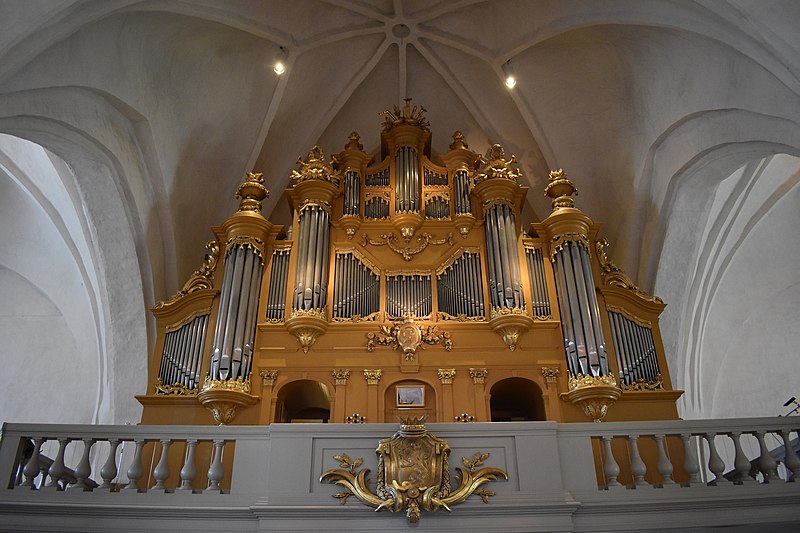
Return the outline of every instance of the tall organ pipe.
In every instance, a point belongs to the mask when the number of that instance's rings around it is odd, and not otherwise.
[[[300,215],[300,236],[297,243],[299,249],[296,270],[296,287],[293,303],[293,310],[320,310],[324,308],[326,302],[329,264],[329,245],[330,233],[328,212],[318,205],[307,205]]]
[[[233,248],[227,250],[224,266],[224,271],[223,282],[219,304],[219,309],[218,316],[223,317],[227,316],[228,311],[230,287],[230,281],[233,274],[233,261],[235,261],[235,254]],[[221,344],[224,328],[220,327],[220,321],[218,320],[215,330],[215,334],[212,349],[213,350],[210,371],[211,375],[217,375],[219,368],[221,356]]]

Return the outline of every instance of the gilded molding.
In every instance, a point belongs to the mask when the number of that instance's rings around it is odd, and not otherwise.
[[[206,243],[205,248],[209,252],[205,254],[201,267],[193,272],[189,279],[184,285],[182,289],[167,299],[157,303],[154,309],[159,309],[167,305],[176,301],[186,295],[204,289],[213,289],[213,276],[218,263],[220,250],[217,240],[211,240]]]
[[[264,199],[269,197],[270,191],[264,185],[265,180],[262,173],[258,173],[248,172],[245,181],[239,185],[235,194],[235,198],[241,199],[238,212],[249,212],[260,213],[262,209],[261,203]]]
[[[437,370],[437,375],[443,385],[452,385],[453,381],[456,374],[456,369],[452,368],[446,369],[441,368]]]
[[[249,378],[244,379],[240,377],[234,380],[217,380],[213,379],[207,374],[202,387],[201,392],[206,392],[212,390],[224,390],[250,394],[251,390],[251,386]]]
[[[601,276],[604,285],[617,287],[629,290],[638,296],[648,301],[660,304],[663,304],[663,300],[656,296],[647,293],[640,289],[624,271],[616,265],[608,258],[607,252],[608,240],[604,238],[596,242],[595,247],[600,265],[601,269]]]
[[[296,162],[300,167],[299,171],[293,170],[290,177],[297,184],[309,180],[316,180],[328,182],[338,188],[341,180],[341,173],[333,167],[338,164],[336,158],[332,156],[330,163],[326,163],[324,151],[317,144],[308,152],[307,161],[303,161],[302,158],[298,158]]]
[[[158,378],[155,385],[154,393],[158,395],[187,396],[196,396],[198,392],[197,388],[191,389],[182,384],[176,382],[172,385],[164,385],[160,377]]]
[[[542,375],[545,379],[547,384],[556,383],[560,374],[560,369],[557,367],[542,367],[541,370]]]
[[[488,370],[485,368],[470,368],[469,371],[470,376],[473,380],[474,384],[484,384],[486,378],[488,374]]]
[[[553,236],[550,243],[551,259],[554,263],[557,254],[563,247],[569,243],[575,244],[579,246],[583,245],[588,253],[589,249],[589,240],[586,234],[574,232],[568,232]]]
[[[439,198],[444,200],[450,203],[450,195],[449,191],[441,190],[429,190],[424,191],[423,196],[423,204],[433,198]],[[445,184],[439,187],[447,187]],[[429,187],[434,187],[432,186],[426,186]]]
[[[263,265],[264,243],[260,238],[249,236],[236,236],[228,239],[226,243],[226,256],[234,247],[242,247],[252,249],[259,258]]]
[[[613,375],[589,376],[580,374],[576,376],[569,374],[569,392],[561,393],[561,398],[581,407],[586,415],[596,422],[601,422],[607,414],[608,410],[622,395],[622,390],[618,387]]]
[[[399,239],[394,233],[380,234],[380,240],[371,240],[366,233],[362,233],[362,246],[367,247],[368,245],[379,246],[387,246],[394,252],[402,256],[405,261],[411,261],[412,257],[424,251],[430,245],[454,244],[452,233],[448,233],[446,237],[441,239],[436,239],[430,233],[424,232],[417,236],[416,240],[418,244],[414,246],[401,247],[399,244]]]
[[[382,377],[382,369],[364,369],[363,371],[365,379],[368,385],[377,385]]]
[[[659,373],[654,380],[646,380],[643,378],[636,380],[629,384],[621,384],[620,387],[623,391],[646,391],[663,390],[664,388],[663,376]]]
[[[324,308],[315,308],[307,310],[299,309],[293,309],[289,317],[293,319],[299,317],[311,317],[323,320],[327,320],[326,312]]]
[[[260,370],[259,374],[262,379],[262,386],[273,386],[277,378],[278,370],[270,369],[272,370]]]
[[[652,322],[637,317],[625,309],[621,307],[607,304],[606,307],[607,311],[617,313],[622,315],[629,320],[647,329],[652,329]]]
[[[390,438],[380,440],[376,452],[378,456],[377,486],[374,493],[369,487],[367,476],[369,469],[356,470],[364,463],[361,458],[352,459],[344,453],[333,456],[341,468],[325,471],[320,478],[320,482],[332,482],[344,487],[343,491],[333,495],[344,505],[350,496],[354,496],[362,503],[378,511],[387,509],[393,512],[405,511],[408,523],[413,524],[420,520],[422,510],[433,512],[440,509],[451,511],[451,507],[461,503],[474,493],[485,503],[496,493],[481,487],[487,482],[509,478],[503,470],[491,467],[480,468],[489,457],[489,453],[477,452],[471,458],[461,457],[463,466],[457,466],[459,486],[453,491],[449,470],[449,459],[450,449],[447,441],[431,434],[424,425],[425,417],[413,417],[408,419],[403,419],[399,431]]]
[[[484,315],[476,316],[468,316],[464,314],[452,315],[448,313],[442,311],[438,311],[437,314],[438,319],[444,321],[472,322],[479,322],[486,321],[486,317]]]
[[[525,306],[520,307],[515,307],[511,308],[505,307],[492,307],[490,317],[492,319],[499,317],[513,315],[527,315],[527,312]]]
[[[404,105],[402,109],[396,105],[393,106],[393,110],[385,110],[378,115],[384,115],[383,132],[387,132],[397,126],[405,124],[419,127],[424,130],[428,131],[430,124],[424,114],[427,110],[422,106],[414,106],[412,109],[410,105],[411,98],[404,98]]]
[[[304,200],[300,205],[298,209],[298,213],[301,213],[305,210],[310,208],[317,207],[323,210],[330,215],[331,213],[331,205],[327,202],[323,200],[310,198]]]
[[[336,385],[346,385],[348,380],[350,376],[350,369],[332,369],[332,376],[335,380]]]
[[[568,386],[570,391],[582,388],[591,387],[599,385],[611,386],[616,387],[617,383],[613,375],[609,374],[599,376],[595,376],[579,374],[576,376],[569,373]]]
[[[486,216],[486,212],[492,208],[496,206],[505,206],[513,211],[515,210],[515,206],[514,202],[510,199],[504,198],[494,198],[487,200],[482,203],[482,212],[484,217]]]
[[[380,311],[376,311],[366,316],[362,316],[358,314],[355,314],[349,317],[335,317],[331,320],[336,323],[347,323],[370,322],[375,322],[380,314]]]
[[[194,312],[182,318],[179,322],[166,326],[165,330],[165,334],[173,332],[178,330],[184,326],[192,322],[196,318],[210,314],[211,306]]]
[[[492,144],[484,156],[479,156],[477,162],[477,169],[472,177],[473,184],[476,186],[482,182],[491,179],[505,179],[510,180],[516,183],[522,174],[521,169],[511,167],[518,162],[513,154],[509,160],[505,160],[505,151],[501,144]]]

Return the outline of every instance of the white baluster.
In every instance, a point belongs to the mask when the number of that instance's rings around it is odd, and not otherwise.
[[[675,483],[672,478],[673,467],[667,455],[664,443],[665,435],[662,434],[654,436],[657,445],[658,457],[657,468],[662,477],[661,486],[674,485]]]
[[[684,448],[684,469],[689,477],[688,481],[683,486],[691,486],[691,485],[700,483],[699,474],[700,469],[695,446],[691,434],[684,434],[680,435]]]
[[[736,472],[734,480],[738,484],[748,484],[756,481],[750,476],[750,471],[752,467],[750,461],[744,453],[741,446],[740,439],[741,432],[730,432],[729,437],[733,440],[735,451],[734,467]]]
[[[193,490],[192,483],[196,475],[195,458],[195,451],[198,440],[187,440],[187,451],[184,465],[180,472],[181,482],[181,486],[176,490],[189,491]]]
[[[787,482],[796,482],[800,476],[800,459],[792,448],[790,431],[785,430],[781,430],[780,433],[783,440],[785,452],[785,466],[792,474],[791,476],[787,476]]]
[[[141,478],[143,474],[143,470],[141,462],[145,439],[135,439],[134,441],[136,446],[133,459],[130,466],[127,471],[127,476],[129,481],[124,490],[132,490],[139,491],[138,482]]]
[[[729,482],[724,476],[725,465],[718,453],[714,443],[716,435],[716,433],[706,433],[704,437],[709,446],[709,455],[708,468],[715,476],[715,478],[709,482],[709,485],[715,486],[721,483],[723,484]]]
[[[23,471],[25,478],[25,480],[22,485],[31,488],[32,490],[36,490],[35,479],[39,476],[40,472],[39,459],[41,446],[46,440],[45,438],[39,437],[34,439],[34,449],[30,458]]]
[[[161,490],[167,493],[167,489],[165,483],[169,476],[168,452],[171,441],[170,439],[161,439],[162,449],[160,460],[153,472],[153,477],[157,482],[153,489],[154,490]]]
[[[75,475],[77,479],[76,483],[67,488],[70,490],[77,489],[85,491],[91,491],[92,489],[88,482],[91,475],[90,452],[95,440],[90,438],[82,439],[84,446],[82,457],[76,470]]]
[[[646,465],[641,458],[639,449],[638,448],[638,444],[639,434],[635,435],[631,435],[628,437],[631,450],[631,470],[634,481],[633,487],[644,486],[648,485],[644,478],[646,474]]]
[[[49,481],[45,488],[49,490],[63,490],[63,488],[60,484],[60,481],[66,471],[64,461],[65,449],[71,439],[67,438],[58,438],[59,448],[56,456],[48,471],[49,477]]]
[[[607,488],[621,486],[621,484],[616,480],[620,472],[620,468],[614,457],[612,452],[611,443],[613,436],[603,436],[602,439],[605,451],[605,454],[603,470],[607,481]]]
[[[752,434],[758,439],[758,448],[761,454],[758,458],[758,469],[764,477],[764,483],[768,483],[777,479],[781,479],[778,476],[778,464],[769,452],[766,441],[764,442],[764,431],[756,431]]]
[[[120,443],[120,439],[111,439],[109,442],[110,448],[108,457],[100,472],[103,482],[99,488],[102,489],[107,489],[110,491],[114,491],[111,483],[117,474],[116,455],[117,450]]]
[[[225,441],[220,440],[215,440],[213,443],[213,452],[212,461],[208,473],[209,484],[207,488],[204,492],[213,492],[220,493],[221,491],[219,484],[223,477],[224,473],[222,463],[222,449]]]

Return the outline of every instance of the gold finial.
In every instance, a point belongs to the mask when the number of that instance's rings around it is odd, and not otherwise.
[[[345,150],[356,150],[363,151],[363,145],[359,141],[361,136],[357,132],[353,131],[348,137],[348,142],[345,146]]]
[[[240,184],[236,192],[235,197],[241,199],[238,211],[243,212],[249,211],[251,212],[260,213],[262,208],[261,203],[265,198],[269,197],[270,192],[264,185],[265,180],[262,173],[248,172],[245,181]]]
[[[424,433],[426,430],[425,422],[429,416],[423,415],[421,416],[400,417],[400,434],[404,435],[420,433]]]
[[[465,140],[464,134],[460,131],[456,130],[452,137],[454,142],[448,147],[452,150],[460,149],[461,148],[468,149],[468,146]]]
[[[336,158],[332,157],[330,163],[326,163],[324,151],[316,144],[309,152],[305,162],[300,158],[297,159],[297,163],[300,167],[299,173],[296,169],[292,171],[291,178],[298,183],[308,180],[318,180],[327,181],[336,186],[339,186],[340,176],[340,172],[334,169],[334,165],[338,164]]]
[[[505,152],[503,148],[500,144],[492,144],[484,156],[479,156],[477,162],[477,169],[473,179],[476,185],[488,179],[502,178],[516,182],[523,172],[518,168],[512,168],[512,164],[517,164],[516,156],[512,155],[510,160],[505,160]]]
[[[558,169],[549,172],[549,182],[544,191],[544,195],[553,198],[552,205],[554,211],[563,208],[575,208],[574,200],[570,196],[578,194],[578,190],[567,177],[566,172],[562,169]]]
[[[428,110],[422,106],[414,106],[412,109],[410,104],[411,98],[404,98],[404,105],[402,109],[395,104],[392,111],[386,110],[378,114],[384,116],[383,131],[385,132],[401,124],[407,124],[417,126],[427,130],[430,125],[426,118],[422,115]]]

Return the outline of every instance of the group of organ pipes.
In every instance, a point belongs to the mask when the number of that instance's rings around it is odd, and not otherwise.
[[[470,150],[462,133],[456,132],[447,152],[432,160],[430,129],[423,109],[406,103],[385,113],[379,162],[362,148],[358,134],[351,134],[344,150],[328,160],[317,145],[292,173],[293,186],[286,191],[293,217],[292,229],[272,224],[261,215],[261,202],[268,194],[263,175],[251,173],[237,190],[241,208],[215,231],[214,251],[179,293],[154,308],[159,333],[150,373],[153,394],[146,397],[144,421],[157,422],[165,417],[162,399],[176,395],[197,397],[219,423],[269,423],[281,420],[288,401],[284,387],[296,381],[317,382],[328,392],[332,422],[345,422],[349,413],[366,413],[367,422],[393,422],[392,390],[398,386],[422,386],[428,391],[423,410],[431,421],[453,421],[453,413],[468,413],[477,421],[492,420],[491,390],[512,378],[531,381],[547,400],[542,418],[564,421],[603,418],[616,401],[616,419],[643,418],[630,398],[643,393],[660,406],[659,417],[673,417],[676,391],[671,391],[657,322],[664,303],[644,293],[595,246],[599,227],[573,204],[574,186],[561,170],[551,172],[545,192],[552,200],[553,211],[546,219],[524,228],[519,219],[526,192],[516,160],[494,143],[483,156]],[[448,347],[434,346],[435,331],[448,333]],[[378,349],[365,341],[382,336]]]

